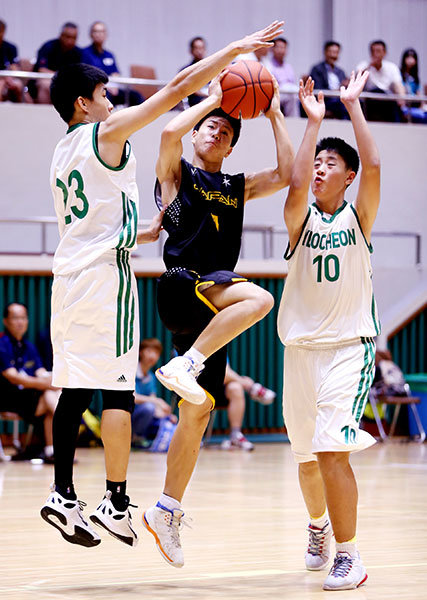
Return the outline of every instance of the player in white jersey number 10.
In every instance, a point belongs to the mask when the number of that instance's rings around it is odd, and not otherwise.
[[[357,486],[349,461],[350,453],[366,448],[374,443],[374,439],[358,427],[373,376],[375,349],[373,337],[380,332],[372,290],[370,256],[370,238],[380,199],[380,162],[377,148],[361,109],[359,98],[369,73],[352,73],[348,86],[341,88],[341,99],[351,117],[362,168],[357,196],[353,206],[344,200],[345,190],[355,179],[360,164],[357,151],[339,138],[326,138],[317,143],[317,137],[325,112],[323,94],[313,95],[313,81],[300,82],[299,98],[308,118],[305,134],[294,163],[290,188],[283,212],[289,233],[289,244],[285,257],[290,264],[278,317],[279,336],[286,347],[284,363],[284,416],[295,459],[299,466],[299,480],[309,517],[309,543],[305,558],[306,568],[313,571],[325,568],[329,560],[332,532],[336,542],[336,556],[323,587],[328,590],[354,589],[365,582],[367,575],[356,546]],[[316,200],[311,206],[306,206],[310,188]]]

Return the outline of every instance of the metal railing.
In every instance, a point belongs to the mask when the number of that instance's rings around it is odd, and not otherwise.
[[[24,225],[36,225],[40,226],[39,250],[29,252],[25,251],[10,251],[0,250],[0,255],[14,254],[15,255],[53,255],[53,252],[48,249],[47,228],[52,225],[57,226],[57,221],[56,217],[50,216],[44,217],[0,217],[0,226],[9,224]],[[265,260],[274,259],[274,244],[275,236],[286,235],[286,241],[283,247],[287,244],[288,238],[287,230],[283,227],[267,225],[259,225],[245,224],[243,227],[241,258],[245,258],[247,240],[245,239],[247,234],[255,233],[261,235],[262,254],[261,258]],[[388,232],[373,231],[371,235],[375,238],[405,238],[414,240],[414,263],[417,268],[422,264],[421,251],[422,235],[412,232],[402,232],[398,231]],[[163,231],[157,243],[157,255],[161,256],[165,233],[164,235]],[[151,222],[150,220],[139,220],[138,223],[139,228],[148,226]]]

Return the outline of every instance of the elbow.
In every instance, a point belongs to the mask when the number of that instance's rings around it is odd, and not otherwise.
[[[175,141],[180,140],[180,136],[179,133],[173,125],[174,124],[170,123],[163,129],[161,136],[161,143],[162,147],[164,145],[168,146],[172,143],[177,142]]]
[[[374,175],[380,175],[381,167],[380,159],[378,155],[376,156],[371,158],[368,163],[363,165],[363,169],[365,173],[365,174]]]

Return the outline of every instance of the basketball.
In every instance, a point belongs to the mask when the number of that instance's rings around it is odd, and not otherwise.
[[[227,68],[228,72],[221,81],[221,85],[223,93],[221,108],[232,117],[236,118],[251,119],[257,117],[261,112],[265,112],[269,107],[274,94],[274,89],[273,78],[267,69],[260,63],[256,61],[249,61],[241,60]]]

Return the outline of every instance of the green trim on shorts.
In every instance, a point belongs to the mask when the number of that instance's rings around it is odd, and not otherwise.
[[[119,273],[119,289],[117,299],[117,311],[116,334],[116,358],[122,354],[121,349],[121,334],[122,312],[122,302],[124,282],[124,276],[123,269],[121,261],[121,254],[120,250],[117,250],[116,260]]]
[[[364,410],[368,398],[368,394],[373,381],[375,364],[375,344],[372,338],[361,337],[361,341],[364,347],[364,363],[361,371],[357,394],[353,403],[352,414],[357,422],[359,422]]]

